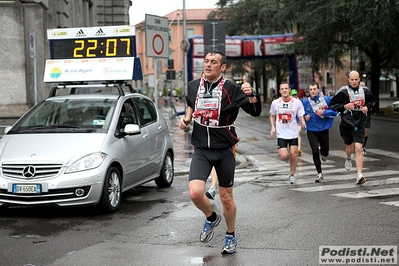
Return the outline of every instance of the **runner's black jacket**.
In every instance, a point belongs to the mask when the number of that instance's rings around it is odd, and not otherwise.
[[[345,110],[344,105],[350,103],[349,96],[346,86],[343,86],[332,98],[330,104],[331,108],[339,113],[340,111],[341,121],[353,126],[358,126],[366,122],[367,116],[360,111]],[[371,109],[375,100],[374,96],[371,91],[367,87],[363,87],[364,92],[365,96],[365,106],[367,106],[368,110],[372,110]],[[359,89],[359,87],[351,88],[355,91]]]
[[[219,124],[220,128],[209,127],[193,122],[194,126],[192,134],[191,143],[195,148],[214,148],[218,149],[225,148],[230,148],[238,142],[239,140],[234,126],[228,127],[223,126],[233,125],[238,115],[240,106],[246,113],[256,117],[261,115],[262,107],[259,94],[257,97],[257,103],[250,103],[247,95],[241,90],[241,86],[230,80],[226,80],[223,87],[221,103],[221,108],[219,120]],[[186,98],[187,105],[192,107],[195,112],[195,103],[200,82],[200,79],[197,79],[189,82]],[[214,83],[210,89],[211,90],[217,86],[220,81]]]

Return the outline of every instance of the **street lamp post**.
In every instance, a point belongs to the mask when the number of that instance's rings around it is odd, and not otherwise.
[[[184,90],[187,90],[188,84],[188,79],[187,62],[187,49],[185,49],[184,52]],[[187,29],[186,22],[186,13],[185,0],[183,0],[183,40],[186,40],[187,36],[187,32],[186,34]]]
[[[180,13],[178,11],[177,16],[177,37],[179,45],[181,40],[180,35],[180,21],[179,17]],[[177,67],[177,69],[180,73],[181,67],[181,62],[180,53],[180,49],[178,49],[177,48],[178,54],[177,63],[178,61]]]

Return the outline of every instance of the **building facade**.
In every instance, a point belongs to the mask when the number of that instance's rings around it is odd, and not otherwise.
[[[183,9],[179,9],[163,16],[169,19],[169,51],[170,55],[169,58],[157,58],[157,85],[160,95],[167,93],[170,89],[184,90],[184,59],[185,53],[181,46],[184,37],[183,26]],[[143,81],[136,81],[135,88],[144,88],[148,91],[147,95],[153,96],[155,83],[154,70],[154,57],[146,57],[146,49],[145,20],[135,25],[136,33],[137,56],[140,58],[142,64],[143,76]],[[207,18],[208,14],[215,9],[186,9],[186,37],[189,38],[196,35],[203,35],[203,23]],[[175,79],[168,80],[166,74],[168,67],[168,63],[173,62],[173,67],[169,66],[169,67],[176,72]]]
[[[21,115],[36,103],[46,98],[51,85],[43,82],[45,62],[49,57],[47,34],[47,29],[54,28],[60,28],[121,25],[129,25],[128,11],[131,4],[130,0],[17,0],[13,1],[0,1],[0,29],[2,33],[0,40],[0,95],[0,125],[9,124]]]

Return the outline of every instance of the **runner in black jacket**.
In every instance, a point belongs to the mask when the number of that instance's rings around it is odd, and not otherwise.
[[[216,82],[210,83],[202,79],[198,79],[193,81],[188,84],[188,92],[186,97],[187,105],[193,108],[196,104],[198,89],[202,81],[204,83],[204,87],[209,86],[209,91],[215,93],[221,93],[221,99],[215,98],[210,98],[218,103],[209,103],[215,105],[221,103],[220,110],[215,107],[205,108],[201,110],[196,109],[193,114],[194,126],[192,138],[192,143],[195,148],[230,148],[239,141],[236,134],[234,124],[239,112],[240,107],[246,112],[254,116],[259,116],[261,112],[261,104],[260,99],[255,103],[250,103],[247,96],[235,82],[225,79],[221,76]],[[219,85],[221,81],[224,82],[222,90]],[[204,98],[203,101],[207,101],[209,98]]]
[[[194,147],[189,176],[189,194],[192,201],[207,217],[200,235],[201,242],[209,242],[214,236],[214,229],[220,222],[221,216],[213,211],[209,199],[204,195],[205,185],[212,168],[214,166],[218,177],[220,198],[223,205],[223,213],[227,226],[225,241],[222,251],[223,254],[231,254],[236,252],[237,240],[235,236],[236,207],[233,196],[233,192],[235,165],[235,160],[232,148],[239,140],[236,133],[234,123],[238,115],[240,108],[253,116],[259,116],[261,112],[261,106],[260,97],[255,94],[245,77],[242,86],[224,78],[223,73],[226,68],[226,58],[223,52],[213,51],[205,55],[203,76],[199,79],[191,81],[188,85],[186,100],[188,106],[185,117],[180,119],[179,124],[181,129],[186,130],[190,121],[194,119],[194,123],[191,142]]]
[[[366,182],[366,180],[363,176],[362,172],[363,164],[363,159],[362,148],[365,136],[365,128],[367,121],[367,112],[372,108],[374,97],[370,90],[363,86],[359,86],[360,80],[359,74],[356,70],[349,73],[348,81],[349,85],[341,87],[340,89],[331,100],[330,104],[332,109],[340,113],[341,117],[340,129],[340,133],[346,145],[346,154],[345,169],[349,171],[352,166],[352,157],[353,149],[355,149],[356,163],[357,173],[356,184],[362,184]]]

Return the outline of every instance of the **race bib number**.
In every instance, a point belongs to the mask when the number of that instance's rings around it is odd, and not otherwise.
[[[292,115],[289,113],[279,113],[278,116],[279,121],[282,123],[288,123],[292,121]]]
[[[209,110],[218,109],[219,107],[219,98],[201,98],[203,99],[198,99],[197,108],[197,109],[202,110]]]

